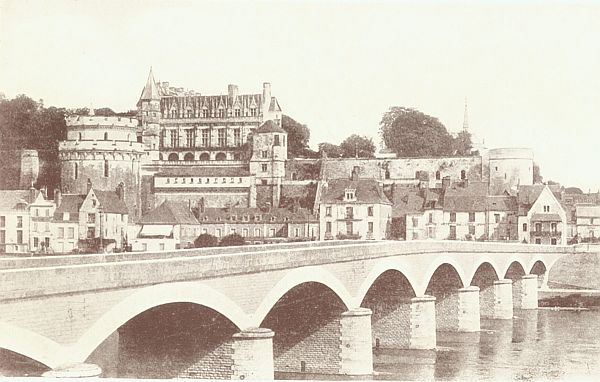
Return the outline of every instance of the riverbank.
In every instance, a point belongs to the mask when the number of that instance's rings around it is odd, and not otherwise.
[[[562,307],[581,308],[600,307],[600,259],[600,253],[576,253],[562,257],[557,261],[548,274],[548,283],[549,289],[543,289],[539,291],[538,295],[540,307]]]

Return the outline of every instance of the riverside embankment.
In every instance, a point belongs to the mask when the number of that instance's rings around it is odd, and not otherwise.
[[[584,245],[578,245],[578,252],[565,256],[558,260],[550,270],[548,276],[548,289],[543,289],[539,291],[540,306],[552,306],[583,307],[600,306],[600,246]]]

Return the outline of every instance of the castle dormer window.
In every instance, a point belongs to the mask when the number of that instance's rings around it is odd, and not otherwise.
[[[251,108],[250,111],[250,115],[252,116],[256,116],[257,114],[256,108]]]
[[[234,113],[235,117],[239,117],[241,116],[241,112],[239,108],[235,108],[237,109],[234,109]]]
[[[345,190],[344,197],[344,201],[356,201],[356,189],[350,188],[346,188]]]

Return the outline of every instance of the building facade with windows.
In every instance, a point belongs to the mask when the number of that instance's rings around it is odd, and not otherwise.
[[[518,240],[525,243],[555,245],[566,244],[567,232],[567,219],[565,211],[558,199],[549,186],[546,185],[520,186],[518,198],[519,205],[518,228]]]
[[[317,193],[317,203],[319,207],[320,231],[320,240],[343,239],[365,239],[382,240],[388,238],[389,231],[392,223],[392,212],[391,203],[384,193],[380,184],[374,179],[359,178],[359,169],[355,168],[350,179],[333,179],[321,181]]]
[[[575,206],[576,212],[576,233],[577,237],[585,241],[594,241],[600,239],[600,205],[578,204]]]
[[[51,224],[53,220],[56,205],[53,201],[47,200],[44,192],[38,192],[34,200],[29,206],[29,210],[31,218],[30,229],[30,250],[36,252],[46,252],[51,246],[52,233]]]
[[[27,253],[30,249],[30,216],[29,205],[32,199],[31,190],[0,190],[0,252],[5,253]]]

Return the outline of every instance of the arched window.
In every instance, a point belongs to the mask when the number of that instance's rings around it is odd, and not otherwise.
[[[76,162],[74,165],[74,179],[78,179],[78,165]]]
[[[297,176],[296,172],[293,172],[292,175],[292,180],[297,180]]]
[[[210,160],[210,156],[209,153],[202,153],[199,158],[200,161],[208,161]]]
[[[466,172],[465,170],[461,170],[461,178],[462,180],[466,179]]]
[[[159,160],[163,160],[163,156],[162,153],[159,153]]]
[[[440,171],[436,171],[436,180],[440,180],[441,179],[441,175]]]
[[[109,165],[108,160],[105,160],[104,163],[104,177],[108,177],[109,175]]]
[[[80,140],[81,142],[82,138],[82,134],[80,131],[78,134],[78,140]]]
[[[385,179],[390,179],[390,172],[391,171],[387,170],[385,172]]]
[[[170,153],[168,157],[168,161],[178,161],[179,159],[178,154],[176,153]]]
[[[192,161],[194,160],[194,156],[193,153],[186,153],[184,157],[184,161]]]
[[[108,134],[106,131],[104,134],[104,140],[108,140]]]
[[[218,161],[222,161],[226,160],[226,154],[222,152],[219,153],[218,152],[215,159]]]
[[[241,160],[241,157],[239,153],[235,153],[234,156],[234,160],[238,161]]]

